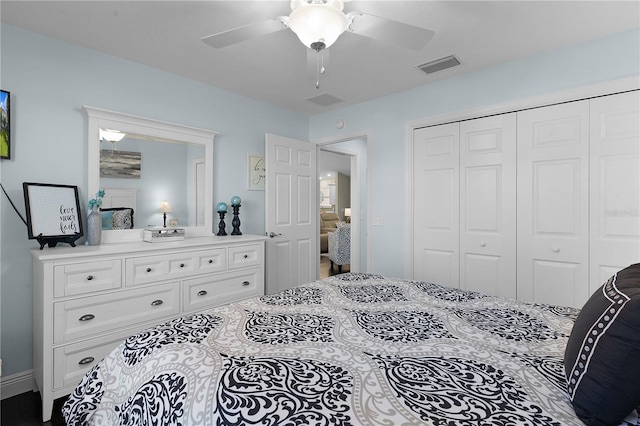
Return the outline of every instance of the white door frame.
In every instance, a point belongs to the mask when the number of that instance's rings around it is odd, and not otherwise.
[[[317,147],[317,153],[316,157],[318,162],[320,161],[319,156],[319,151],[331,152],[338,154],[346,155],[350,157],[350,169],[351,173],[350,180],[350,206],[352,213],[351,217],[356,219],[351,221],[351,231],[350,258],[357,261],[350,264],[350,272],[360,272],[360,260],[361,223],[360,219],[361,215],[360,196],[360,181],[358,164],[360,155],[356,152],[341,148],[331,147],[331,144],[319,144]],[[318,199],[320,198],[319,193],[320,189],[318,180],[317,185],[318,189]],[[319,208],[319,201],[317,210],[319,215],[320,206]],[[356,240],[356,244],[352,243]]]
[[[357,170],[356,179],[351,178],[351,199],[352,217],[356,218],[355,222],[352,218],[352,227],[351,232],[352,241],[361,241],[361,234],[363,231],[360,225],[360,219],[362,216],[362,207],[360,204],[360,199],[354,200],[353,194],[355,185],[357,185],[357,193],[360,194],[360,171],[357,166],[359,162],[359,154],[351,151],[339,148],[330,148],[329,146],[333,144],[360,139],[365,140],[366,146],[367,165],[366,174],[366,187],[365,230],[366,252],[365,271],[360,271],[361,258],[361,248],[359,244],[351,246],[351,259],[358,259],[358,264],[350,270],[353,272],[371,272],[371,223],[370,219],[371,205],[371,149],[372,137],[369,131],[362,133],[356,133],[338,137],[329,137],[313,141],[317,146],[317,155],[321,149],[351,156],[351,170]],[[320,223],[320,191],[318,182],[316,196],[318,223]],[[317,243],[317,258],[319,263],[320,255],[320,247]],[[318,154],[315,158],[319,158]]]
[[[640,85],[637,76],[565,90],[495,105],[489,105],[478,108],[409,121],[405,122],[405,198],[407,207],[405,213],[405,254],[405,277],[413,278],[413,211],[414,207],[413,196],[413,162],[414,142],[413,137],[415,129],[423,127],[432,126],[482,117],[492,115],[511,112],[593,97],[640,89]]]

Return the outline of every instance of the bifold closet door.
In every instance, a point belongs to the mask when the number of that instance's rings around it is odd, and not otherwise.
[[[516,112],[489,117],[460,122],[460,288],[503,297],[516,298]]]
[[[414,240],[413,255],[413,278],[457,288],[459,283],[459,123],[442,125],[414,130],[413,175],[414,206],[413,219]]]
[[[591,172],[590,211],[591,215],[590,292],[594,292],[607,279],[617,271],[631,264],[640,262],[640,91],[626,93],[598,98],[591,100],[590,109],[591,116],[590,121],[591,133],[590,154]]]
[[[517,298],[523,300],[567,306],[582,307],[589,294],[589,101],[579,101],[519,112],[517,120],[518,159],[517,166]]]

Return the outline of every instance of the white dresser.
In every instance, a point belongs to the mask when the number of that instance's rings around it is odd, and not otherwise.
[[[125,338],[139,331],[179,315],[202,310],[241,299],[264,294],[264,237],[244,235],[221,237],[212,236],[188,238],[183,241],[160,243],[136,242],[95,246],[59,247],[32,250],[34,271],[34,377],[42,398],[43,421],[50,420],[54,399],[70,394],[84,374]]]

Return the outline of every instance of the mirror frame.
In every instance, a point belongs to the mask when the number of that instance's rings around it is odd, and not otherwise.
[[[119,130],[125,133],[134,133],[155,138],[203,145],[205,149],[205,183],[204,187],[205,201],[205,224],[201,226],[192,226],[184,227],[186,237],[213,235],[213,208],[212,204],[213,168],[213,142],[217,132],[126,114],[88,106],[82,106],[88,117],[88,160],[87,164],[88,186],[87,203],[100,188],[100,151],[99,128],[105,128]],[[111,243],[143,240],[143,228],[127,230],[102,230],[102,243]]]

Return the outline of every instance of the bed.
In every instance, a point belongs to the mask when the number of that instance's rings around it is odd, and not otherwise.
[[[336,425],[582,425],[568,396],[563,359],[568,339],[580,310],[572,308],[528,303],[458,290],[434,284],[368,274],[346,273],[274,294],[253,298],[172,320],[129,338],[88,372],[62,408],[67,425],[114,425],[118,424],[173,425]],[[636,410],[620,424],[637,424]]]

